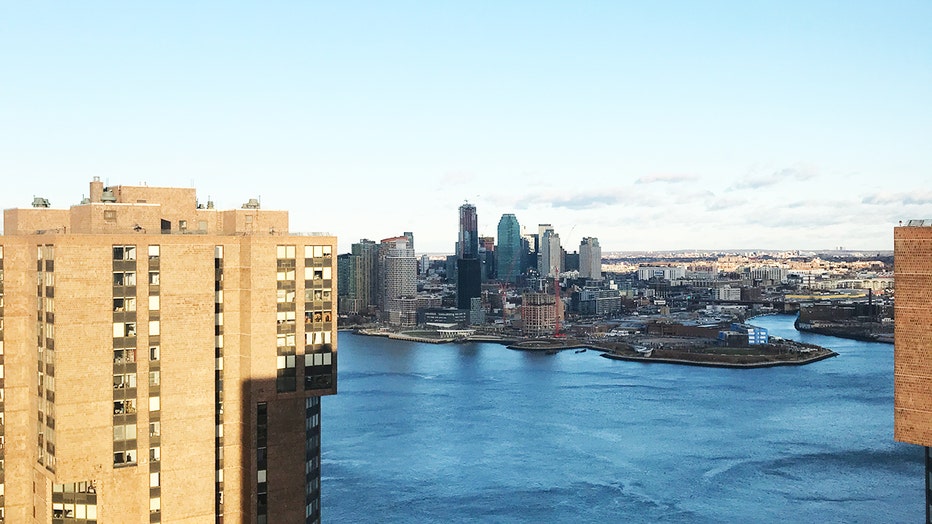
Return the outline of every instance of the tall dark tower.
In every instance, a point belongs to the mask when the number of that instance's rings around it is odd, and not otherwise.
[[[457,246],[457,307],[461,309],[469,309],[471,305],[471,299],[481,297],[481,264],[478,258],[479,247],[478,238],[477,212],[475,207],[467,202],[459,207],[459,232]]]
[[[457,254],[458,258],[474,258],[478,256],[478,231],[476,207],[467,202],[459,207],[459,231],[457,249]]]

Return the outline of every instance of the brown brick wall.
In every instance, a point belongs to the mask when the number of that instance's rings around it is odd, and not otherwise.
[[[897,227],[894,234],[896,299],[895,306],[895,339],[894,360],[895,412],[894,435],[897,440],[927,446],[932,445],[932,227]]]

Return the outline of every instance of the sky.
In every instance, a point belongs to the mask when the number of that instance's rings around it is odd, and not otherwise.
[[[529,233],[540,223],[552,223],[568,251],[575,251],[584,235],[598,237],[603,251],[693,249],[892,249],[892,228],[901,220],[932,217],[932,1],[657,1],[283,2],[88,2],[0,2],[0,208],[28,207],[37,195],[61,209],[78,203],[95,175],[107,184],[196,187],[199,199],[227,209],[259,197],[263,208],[289,210],[292,231],[326,231],[338,236],[341,252],[363,237],[375,240],[413,231],[418,252],[454,252],[459,205],[468,200],[477,207],[480,234],[494,236],[502,213],[514,213]]]

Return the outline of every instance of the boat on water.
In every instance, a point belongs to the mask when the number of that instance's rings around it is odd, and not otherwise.
[[[578,349],[574,352],[577,353],[582,353],[587,351],[587,348],[581,348],[583,349]]]
[[[638,356],[643,357],[650,357],[652,354],[653,348],[649,348],[644,346],[635,346],[634,349],[638,354]]]

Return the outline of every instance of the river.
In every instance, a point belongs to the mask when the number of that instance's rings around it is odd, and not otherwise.
[[[322,522],[333,523],[400,522],[404,523],[753,522],[920,522],[924,517],[922,447],[893,442],[893,346],[797,332],[791,315],[756,317],[750,323],[770,329],[770,334],[829,347],[841,356],[805,366],[739,370],[613,361],[594,351],[549,355],[509,350],[497,344],[432,345],[341,333],[339,337],[339,394],[322,402]]]

